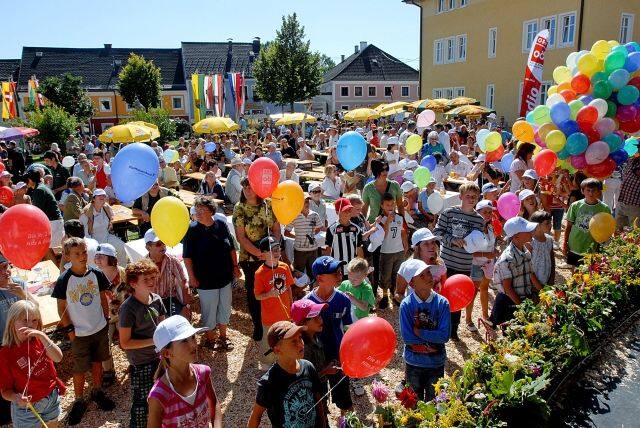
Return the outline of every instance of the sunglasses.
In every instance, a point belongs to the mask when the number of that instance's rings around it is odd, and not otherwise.
[[[314,191],[310,191],[309,193],[321,193],[321,190],[312,190]]]

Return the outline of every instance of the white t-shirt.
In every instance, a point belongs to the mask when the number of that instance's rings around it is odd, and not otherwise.
[[[465,177],[468,175],[472,168],[469,164],[459,161],[457,165],[454,165],[452,161],[447,165],[447,169],[449,172],[453,172],[458,175],[457,176],[461,177]]]
[[[448,175],[446,169],[443,165],[439,164],[437,164],[433,172],[432,171],[432,176],[436,182],[436,188],[440,189],[444,187],[444,180],[447,176]]]
[[[407,130],[406,130],[402,132],[399,137],[399,144],[400,146],[404,146],[409,136],[413,135],[413,133]]]
[[[396,213],[395,214],[394,218],[390,223],[381,246],[381,253],[396,253],[404,250],[402,239],[402,232],[404,220],[402,216]],[[384,224],[386,221],[386,215],[380,222]]]
[[[104,209],[97,213],[94,208],[93,215],[93,225],[92,232],[93,233],[89,234],[88,227],[88,219],[86,215],[82,214],[78,220],[83,224],[85,231],[85,236],[90,237],[101,243],[107,242],[107,238],[109,234],[109,219]]]
[[[290,178],[287,179],[286,176],[286,170],[284,169],[282,170],[280,170],[280,175],[279,182],[284,182],[282,181],[289,180],[294,181],[294,182],[299,184],[299,177],[297,173],[293,172]]]
[[[384,151],[383,156],[384,160],[388,163],[389,167],[389,174],[393,174],[395,172],[399,170],[399,165],[400,153],[397,151],[393,152],[393,153],[389,151]]]
[[[341,177],[337,176],[335,182],[326,176],[321,185],[321,189],[323,190],[323,195],[330,198],[337,199],[340,197],[342,190],[342,182]]]
[[[514,173],[517,171],[524,171],[528,169],[527,163],[520,158],[516,158],[512,163],[510,169],[509,174],[511,182],[510,187],[510,192],[514,193],[521,189],[522,185],[521,179]]]

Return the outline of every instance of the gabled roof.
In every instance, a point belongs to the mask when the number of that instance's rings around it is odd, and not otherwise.
[[[14,82],[17,78],[20,65],[20,59],[0,59],[0,81],[8,81],[13,80]]]
[[[67,72],[83,77],[84,85],[88,90],[112,90],[116,88],[117,74],[121,67],[125,65],[130,53],[134,53],[154,62],[160,69],[163,89],[174,89],[178,90],[186,88],[184,79],[181,53],[181,49],[125,48],[113,48],[107,45],[102,48],[63,48],[41,47],[23,47],[21,64],[18,82],[21,90],[25,90],[29,79],[34,74],[41,82],[45,77],[62,75]],[[115,61],[121,61],[119,66],[114,67]]]
[[[206,42],[181,42],[184,67],[184,74],[188,80],[193,73],[208,74],[222,74],[226,72],[244,72],[246,78],[252,78],[253,64],[259,51],[259,41],[256,47],[258,52],[254,51],[254,43]],[[228,56],[230,45],[232,55]]]
[[[419,77],[419,72],[403,62],[388,54],[374,45],[370,44],[363,49],[353,54],[337,65],[333,68],[327,71],[323,77],[324,82],[336,81],[418,81]]]

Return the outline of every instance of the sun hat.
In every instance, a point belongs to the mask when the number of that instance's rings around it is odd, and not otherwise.
[[[479,211],[485,208],[491,208],[493,211],[495,208],[490,200],[480,200],[476,205],[475,210],[478,211]]]
[[[503,231],[507,237],[512,237],[516,234],[526,232],[533,232],[538,225],[537,223],[530,222],[525,219],[521,217],[517,216],[510,219],[506,221],[503,227]]]
[[[405,193],[407,193],[417,188],[417,187],[413,182],[409,181],[404,181],[401,186],[400,185],[402,191]]]
[[[523,174],[522,178],[523,177],[526,177],[534,180],[538,180],[540,178],[534,169],[527,169]]]
[[[416,246],[420,243],[424,241],[430,241],[434,240],[441,241],[441,237],[434,235],[430,229],[426,228],[420,228],[414,232],[411,239],[411,243],[412,247]]]
[[[414,174],[413,171],[409,170],[404,171],[402,178],[403,177],[404,182],[409,181],[413,182],[414,178]]]
[[[197,333],[207,330],[209,328],[194,328],[187,319],[180,315],[173,315],[160,322],[156,327],[153,337],[153,342],[155,346],[155,350],[159,353],[163,349],[171,343],[177,341],[189,338]]]

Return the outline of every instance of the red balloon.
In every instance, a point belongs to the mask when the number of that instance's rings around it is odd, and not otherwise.
[[[587,165],[584,171],[586,175],[594,178],[603,179],[610,177],[614,170],[616,169],[617,165],[615,161],[609,157],[606,160],[598,164],[592,165]]]
[[[43,211],[33,205],[19,204],[10,208],[0,216],[0,251],[12,264],[21,269],[29,270],[39,262],[48,251],[51,239],[51,228],[49,220]]]
[[[556,153],[548,149],[544,149],[535,156],[533,161],[535,170],[539,176],[546,176],[553,172],[555,168],[558,159]]]
[[[6,168],[5,169],[5,165],[1,162],[0,163],[0,173],[4,172]]]
[[[576,116],[576,122],[584,122],[588,123],[592,125],[598,120],[598,110],[593,106],[586,105],[588,106],[581,107]]]
[[[589,143],[593,143],[595,141],[600,141],[601,139],[599,132],[595,130],[592,126],[589,126],[589,128],[585,130],[583,130],[583,133],[587,136]]]
[[[640,76],[636,76],[634,77],[628,81],[627,85],[629,85],[634,86],[640,90]]]
[[[631,121],[619,122],[619,129],[623,131],[628,133],[633,134],[639,131],[640,131],[640,116],[637,116],[635,120]]]
[[[497,149],[491,152],[487,153],[486,154],[486,162],[493,162],[501,160],[504,154],[505,149],[501,144]]]
[[[261,157],[254,161],[249,168],[248,177],[251,187],[258,196],[264,199],[270,196],[276,188],[279,183],[280,173],[278,167],[274,161],[266,157]]]
[[[12,189],[6,186],[2,186],[4,187],[0,187],[0,204],[2,204],[6,206],[9,206],[13,200],[14,195]]]
[[[590,88],[591,83],[590,78],[586,75],[581,73],[577,73],[571,80],[571,87],[576,93],[581,94],[587,93]]]
[[[572,90],[568,89],[561,91],[560,94],[565,100],[567,103],[577,98],[576,92]]]
[[[448,300],[450,307],[450,312],[457,312],[461,310],[471,303],[475,294],[475,285],[469,276],[462,274],[456,274],[446,279],[440,290],[440,294]]]
[[[385,319],[374,316],[370,316],[361,319],[349,327],[342,340],[339,352],[340,360],[344,374],[352,378],[365,378],[376,374],[389,364],[395,352],[396,344],[396,334],[390,324]]]

